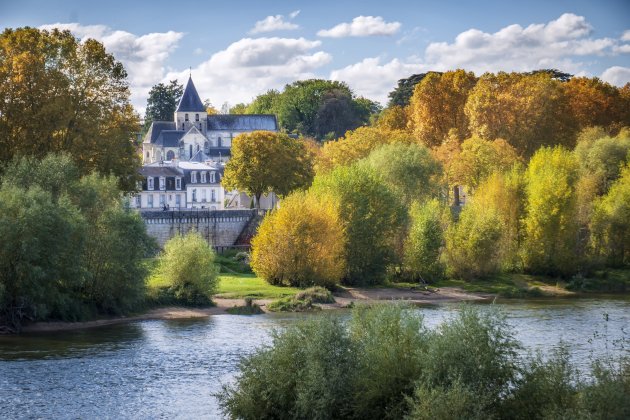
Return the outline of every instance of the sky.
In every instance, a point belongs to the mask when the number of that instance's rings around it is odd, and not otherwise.
[[[503,0],[452,1],[364,0],[360,1],[326,0],[297,1],[281,0],[130,1],[110,0],[98,2],[73,0],[0,0],[0,28],[35,27],[46,29],[57,27],[71,30],[79,39],[96,38],[125,66],[129,77],[132,102],[140,114],[144,113],[148,92],[155,84],[175,79],[184,85],[190,73],[202,100],[209,99],[215,107],[251,101],[256,95],[300,79],[321,78],[344,81],[358,94],[386,105],[387,95],[401,78],[431,70],[443,71],[461,68],[480,74],[501,71],[529,71],[542,68],[555,68],[576,75],[595,76],[620,87],[630,81],[630,0],[540,0],[515,2]]]

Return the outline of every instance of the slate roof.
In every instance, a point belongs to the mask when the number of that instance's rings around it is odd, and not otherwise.
[[[165,147],[179,147],[179,142],[186,132],[178,130],[163,130],[158,137],[154,144]]]
[[[232,156],[231,155],[231,149],[226,147],[211,147],[213,148],[209,148],[209,151],[207,155],[212,158],[216,158],[221,157],[223,158]]]
[[[205,112],[206,110],[202,102],[192,81],[192,77],[189,77],[187,84],[182,97],[178,105],[176,112]]]
[[[198,162],[202,163],[205,162],[210,159],[202,150],[198,150],[189,160],[189,161],[194,162]]]
[[[277,121],[275,115],[269,114],[248,114],[244,115],[232,114],[222,114],[218,115],[209,115],[207,119],[207,130],[244,131],[263,130],[273,131],[277,131],[278,129]]]
[[[145,177],[152,177],[165,176],[163,177],[172,176],[182,176],[183,172],[176,167],[172,166],[159,166],[147,165],[142,167],[139,171],[140,174]]]
[[[167,130],[175,130],[176,128],[175,122],[171,121],[153,121],[144,139],[144,143],[155,143],[162,131]]]

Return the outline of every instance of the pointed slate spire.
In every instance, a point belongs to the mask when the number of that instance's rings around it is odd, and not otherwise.
[[[205,112],[206,110],[202,102],[192,81],[190,76],[182,97],[177,108],[176,112]]]

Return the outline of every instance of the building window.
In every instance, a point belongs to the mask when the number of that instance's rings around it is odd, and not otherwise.
[[[159,199],[160,207],[164,207],[166,203],[165,194],[160,194]]]
[[[176,177],[175,180],[175,189],[177,190],[181,190],[181,177]]]
[[[216,202],[216,196],[215,191],[213,188],[211,191],[211,200],[212,202]]]
[[[201,181],[199,182],[203,183],[206,183],[206,173],[207,172],[203,171],[201,173]]]
[[[206,189],[202,189],[201,192],[201,200],[202,202],[206,202]]]
[[[195,202],[197,201],[196,193],[196,189],[192,189],[192,201]]]
[[[148,206],[146,207],[152,208],[153,206],[153,196],[154,195],[150,194],[147,197],[147,202]]]
[[[146,153],[146,159],[149,160],[150,156],[150,154],[148,150]]]
[[[182,130],[184,130],[185,126],[184,128],[184,123],[182,123]]]
[[[159,189],[162,190],[162,191],[166,189],[166,181],[165,177],[160,177],[159,180]]]
[[[199,122],[199,114],[195,114],[195,121],[198,122]]]
[[[179,194],[177,194],[175,198],[176,200],[176,206],[179,208],[181,205],[181,198]]]
[[[189,145],[189,158],[192,158],[193,154],[193,146],[191,145]]]
[[[188,122],[189,121],[189,117],[187,113],[185,115],[185,121]]]
[[[190,175],[191,177],[191,183],[197,183],[197,173],[196,171],[192,171]]]
[[[219,136],[217,141],[218,147],[221,147],[222,140],[220,136]]]
[[[137,208],[141,208],[141,197],[140,195],[136,195],[136,206]]]
[[[207,141],[205,141],[204,146],[204,151],[207,155],[209,152],[209,142]]]
[[[175,158],[175,154],[172,150],[168,150],[170,151],[167,151],[167,155],[166,156],[169,161],[174,159]]]
[[[147,180],[147,186],[148,190],[154,190],[154,178],[152,177],[148,177]]]
[[[216,181],[215,172],[210,172],[210,183],[216,183]]]

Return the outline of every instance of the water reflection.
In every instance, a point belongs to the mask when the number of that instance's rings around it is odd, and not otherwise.
[[[218,417],[218,408],[213,394],[220,390],[221,384],[234,377],[240,358],[270,341],[270,334],[273,329],[283,328],[308,315],[281,314],[246,317],[225,315],[193,320],[148,321],[77,331],[0,338],[0,419],[31,417],[44,418],[210,418]],[[582,366],[587,366],[593,358],[606,353],[627,354],[628,350],[619,345],[629,338],[625,329],[630,323],[630,303],[626,300],[553,301],[496,303],[496,307],[503,310],[517,337],[529,349],[538,349],[547,352],[564,341],[572,348],[572,357]],[[460,310],[458,305],[418,308],[424,316],[426,325],[431,329]],[[348,317],[348,313],[340,311],[332,316]]]

